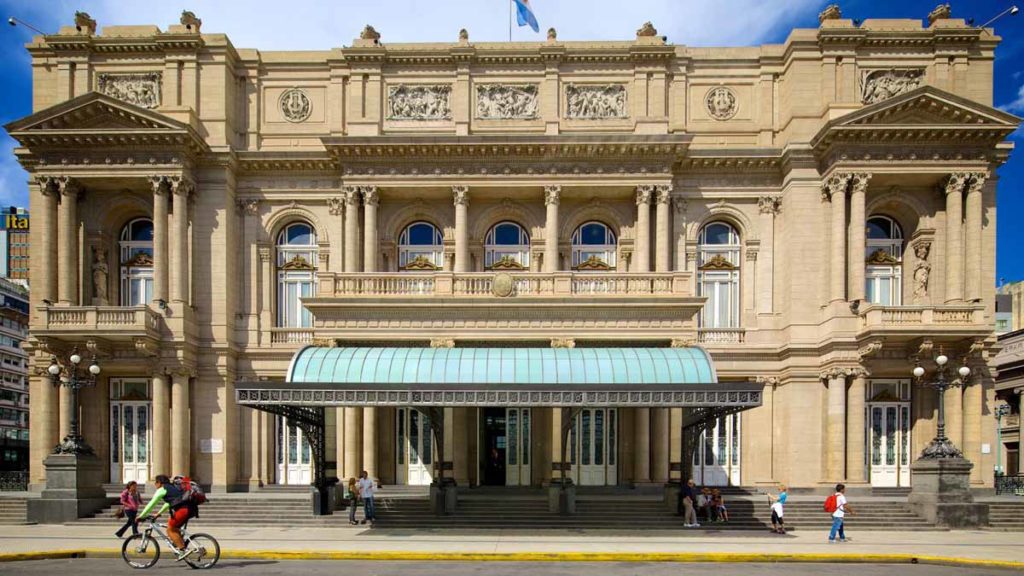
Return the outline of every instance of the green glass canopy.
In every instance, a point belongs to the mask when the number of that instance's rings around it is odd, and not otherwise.
[[[403,386],[492,385],[513,388],[517,386],[543,386],[560,387],[621,386],[625,391],[634,386],[667,385],[705,385],[717,383],[717,377],[710,358],[702,348],[511,348],[305,347],[293,359],[287,375],[287,382],[296,384],[381,385],[390,389]]]

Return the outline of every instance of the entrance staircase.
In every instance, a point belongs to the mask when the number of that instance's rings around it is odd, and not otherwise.
[[[27,523],[27,498],[4,497],[6,498],[0,498],[0,525],[22,525]]]
[[[1024,531],[1024,500],[1012,501],[989,502],[990,526],[990,530],[1007,531]]]

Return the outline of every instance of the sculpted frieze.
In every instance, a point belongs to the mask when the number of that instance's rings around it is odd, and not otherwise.
[[[451,97],[451,85],[397,85],[388,87],[388,120],[450,120],[452,116],[450,101]]]
[[[157,108],[161,102],[161,80],[162,76],[160,72],[123,74],[101,73],[97,75],[97,90],[101,93],[140,107],[150,109]]]
[[[591,85],[571,85],[566,86],[566,117],[574,119],[597,119],[628,118],[626,86],[621,84]]]
[[[519,85],[507,84],[477,85],[477,96],[476,117],[480,119],[533,119],[538,117],[538,86],[534,84]]]
[[[862,102],[866,104],[873,104],[904,93],[919,87],[923,79],[924,69],[890,69],[888,70],[874,70],[864,71],[862,75]]]

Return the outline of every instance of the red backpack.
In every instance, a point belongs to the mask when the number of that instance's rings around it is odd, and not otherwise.
[[[190,503],[198,506],[207,502],[208,500],[200,485],[196,482],[192,481],[190,477],[186,476],[176,476],[172,482],[182,493],[179,503]]]
[[[824,511],[830,513],[834,513],[838,508],[837,499],[836,494],[832,494],[825,500],[824,505]]]

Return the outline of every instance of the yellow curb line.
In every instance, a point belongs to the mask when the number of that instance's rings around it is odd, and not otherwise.
[[[274,551],[221,551],[223,559],[408,561],[549,562],[663,562],[682,563],[816,563],[881,564],[920,564],[1022,569],[1024,562],[991,560],[937,556],[917,556],[909,554],[754,553],[611,553],[565,552],[543,553],[530,552],[518,553],[441,553],[392,551],[370,552]],[[81,549],[38,552],[0,554],[0,562],[7,562],[50,559],[86,558],[120,558],[120,551],[113,549]]]

